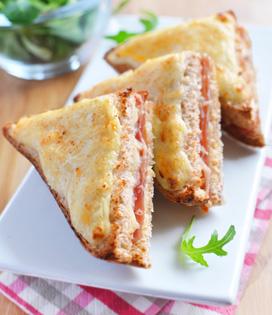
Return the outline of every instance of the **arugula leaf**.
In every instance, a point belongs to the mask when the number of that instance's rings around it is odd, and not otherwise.
[[[194,244],[195,236],[189,237],[190,232],[195,218],[193,216],[188,226],[185,230],[183,234],[181,243],[180,248],[183,253],[189,257],[195,262],[203,266],[208,267],[208,264],[203,255],[212,253],[218,256],[226,256],[227,252],[223,248],[223,246],[230,242],[234,237],[236,233],[235,228],[232,224],[226,233],[222,238],[223,239],[218,239],[218,232],[215,230],[212,234],[209,241],[208,241],[207,245],[200,247],[195,247]]]
[[[120,30],[117,34],[104,36],[107,40],[108,39],[115,41],[118,45],[128,40],[129,38],[151,31],[157,27],[158,23],[158,17],[153,13],[149,11],[144,11],[142,17],[140,17],[139,21],[143,26],[143,31],[139,32],[129,32],[124,30]]]
[[[130,38],[138,34],[139,33],[133,33],[121,30],[117,34],[113,35],[108,35],[104,37],[107,39],[109,39],[114,41],[118,44],[122,43],[126,41]]]
[[[119,13],[122,10],[128,5],[131,0],[120,0],[114,8],[112,13],[115,14]]]

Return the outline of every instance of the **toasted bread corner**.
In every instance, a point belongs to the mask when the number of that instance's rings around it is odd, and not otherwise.
[[[250,130],[241,127],[234,124],[224,124],[224,122],[222,122],[223,127],[226,132],[232,137],[240,141],[245,144],[253,147],[257,147],[261,148],[265,146],[265,140],[263,135],[260,129],[257,127]]]
[[[122,73],[132,69],[132,67],[127,63],[118,64],[111,61],[110,56],[116,49],[119,46],[116,46],[107,51],[104,56],[104,60],[115,70],[119,73]]]

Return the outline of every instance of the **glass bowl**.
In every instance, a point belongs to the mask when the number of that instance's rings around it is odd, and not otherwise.
[[[40,16],[31,25],[17,25],[13,24],[0,14],[0,66],[7,72],[19,78],[39,80],[50,78],[64,73],[76,70],[89,59],[104,31],[111,12],[111,0],[80,0],[74,3],[49,12]]]

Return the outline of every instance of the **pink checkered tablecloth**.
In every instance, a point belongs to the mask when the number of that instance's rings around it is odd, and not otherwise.
[[[272,150],[269,150],[266,158],[259,192],[247,251],[244,261],[244,265],[241,277],[240,292],[235,305],[223,307],[208,306],[177,301],[172,301],[129,294],[116,292],[92,287],[87,287],[31,277],[11,274],[7,272],[3,272],[0,276],[0,291],[8,298],[15,303],[28,314],[63,315],[85,315],[89,314],[102,315],[118,314],[123,315],[153,315],[157,314],[164,315],[215,315],[217,314],[230,315],[234,314],[236,308],[242,293],[245,287],[251,270],[258,252],[272,213]]]

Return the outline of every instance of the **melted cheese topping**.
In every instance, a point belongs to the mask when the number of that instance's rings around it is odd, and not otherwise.
[[[78,232],[88,241],[92,243],[94,238],[102,237],[110,233],[110,222],[109,218],[110,202],[113,185],[113,170],[116,164],[120,148],[120,132],[121,128],[113,96],[107,96],[91,100],[85,100],[73,105],[56,111],[52,111],[29,118],[22,118],[13,128],[13,135],[18,141],[37,153],[41,164],[42,169],[51,188],[58,192],[66,200],[70,213],[72,223]]]
[[[153,121],[154,145],[155,170],[157,179],[164,188],[168,190],[180,190],[191,179],[192,167],[187,155],[182,149],[186,140],[187,133],[191,132],[186,126],[182,118],[181,103],[183,98],[184,78],[184,72],[186,69],[186,62],[187,56],[191,56],[191,53],[169,55],[150,60],[134,71],[129,71],[120,76],[105,81],[97,85],[85,95],[93,97],[130,87],[136,90],[147,90],[150,98],[156,105]],[[191,86],[196,83],[190,82]]]
[[[182,118],[180,102],[174,102],[170,104],[162,104],[157,107],[154,117],[155,153],[154,151],[155,165],[155,169],[156,175],[162,187],[168,190],[181,190],[190,178],[191,172],[191,166],[187,156],[182,149],[184,141],[187,132],[186,127]],[[161,114],[161,107],[167,108],[167,115]]]
[[[220,96],[234,103],[240,103],[249,93],[246,82],[241,76],[241,70],[236,53],[236,29],[237,25],[234,18],[231,14],[227,14],[218,15],[207,18],[192,21],[188,23],[140,35],[117,47],[108,56],[109,60],[114,64],[128,64],[132,67],[135,68],[148,59],[153,58],[167,54],[181,52],[185,50],[204,52],[211,56],[216,64],[217,72],[217,76],[220,92]]]

